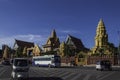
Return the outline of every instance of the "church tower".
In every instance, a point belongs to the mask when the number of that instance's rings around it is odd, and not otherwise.
[[[57,36],[55,29],[53,29],[50,36],[47,41],[45,45],[43,45],[44,51],[45,52],[55,51],[59,48],[60,44],[59,38]]]
[[[108,34],[106,33],[106,29],[104,23],[102,19],[100,19],[100,20],[97,27],[95,39],[95,46],[101,48],[106,46],[108,42]]]
[[[51,36],[52,38],[56,38],[57,37],[55,29],[54,28],[51,34]]]

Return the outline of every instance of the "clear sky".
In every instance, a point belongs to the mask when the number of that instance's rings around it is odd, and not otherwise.
[[[119,31],[120,29],[120,0],[0,0],[0,48],[2,44],[6,44],[12,47],[14,43],[14,39],[24,40],[26,41],[35,42],[35,43],[40,45],[40,46],[45,44],[48,37],[49,37],[52,30],[55,29],[59,38],[61,42],[66,40],[67,35],[70,34],[76,37],[81,39],[84,45],[88,48],[92,48],[94,45],[94,40],[96,33],[96,28],[101,17],[103,19],[109,38],[109,42],[114,43],[116,47],[117,45],[118,47],[118,35],[117,31]]]

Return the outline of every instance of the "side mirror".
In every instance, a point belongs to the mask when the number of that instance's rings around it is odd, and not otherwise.
[[[13,64],[13,59],[11,59],[10,62],[10,64]]]

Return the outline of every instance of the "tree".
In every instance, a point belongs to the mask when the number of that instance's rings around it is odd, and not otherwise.
[[[60,45],[59,51],[59,55],[62,57],[64,57],[66,52],[66,46],[65,42],[62,42]]]
[[[27,57],[27,47],[24,47],[23,52],[23,56],[26,57]]]
[[[5,48],[3,52],[3,59],[5,59],[9,58],[9,50],[8,46],[5,46]]]
[[[17,48],[15,55],[15,57],[22,57],[23,56],[22,52],[23,54],[23,50],[20,46],[19,48]]]
[[[81,51],[77,54],[79,58],[84,58],[85,57],[85,53],[82,51]]]

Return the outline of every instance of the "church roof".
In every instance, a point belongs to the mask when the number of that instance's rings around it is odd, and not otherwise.
[[[15,38],[15,44],[19,45],[18,46],[23,48],[26,47],[31,48],[29,47],[34,47],[34,43],[30,42],[23,41],[21,40],[16,40]]]
[[[57,37],[55,29],[54,28],[51,34],[51,36],[52,38],[56,38]]]
[[[68,37],[69,39],[67,39],[66,43],[69,44],[68,41],[70,39],[73,43],[76,48],[76,49],[81,50],[88,49],[86,48],[85,48],[81,40],[77,38],[70,35]]]
[[[55,29],[53,29],[53,32],[52,30],[51,35],[48,39],[45,45],[43,45],[44,49],[46,47],[49,47],[58,48],[60,44],[59,38],[57,36]]]

